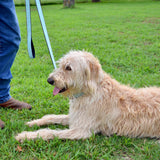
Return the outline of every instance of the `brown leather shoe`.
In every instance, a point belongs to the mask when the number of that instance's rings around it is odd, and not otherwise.
[[[3,129],[4,127],[4,123],[0,118],[0,128]]]
[[[31,105],[27,104],[27,103],[16,100],[14,98],[10,98],[7,102],[3,103],[0,104],[0,107],[6,108],[17,109],[21,110],[22,109],[27,109],[31,110],[32,109]]]

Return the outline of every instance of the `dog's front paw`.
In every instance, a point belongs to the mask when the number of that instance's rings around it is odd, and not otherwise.
[[[28,122],[26,122],[25,125],[29,125],[27,126],[31,127],[36,124],[37,123],[35,123],[32,121]]]
[[[40,126],[41,125],[38,120],[34,120],[32,121],[24,123],[30,127],[31,127],[35,125]]]
[[[58,133],[57,132],[53,130],[49,129],[41,129],[39,130],[38,130],[34,132],[30,131],[28,132],[24,131],[24,132],[18,134],[15,138],[17,141],[23,142],[25,139],[30,140],[32,140],[30,139],[34,140],[41,137],[44,141],[45,140],[54,139],[54,134]]]
[[[16,136],[15,137],[15,138],[17,141],[22,142],[26,139],[27,139],[27,132],[25,130],[24,132],[20,133]]]
[[[18,134],[15,138],[17,141],[22,142],[26,139],[28,140],[37,138],[37,136],[38,136],[36,132],[29,132],[25,131],[23,132]]]

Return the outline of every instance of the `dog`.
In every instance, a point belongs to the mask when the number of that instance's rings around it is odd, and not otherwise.
[[[45,140],[52,139],[55,137],[62,139],[76,140],[89,138],[93,134],[101,133],[104,135],[109,136],[116,134],[120,136],[135,137],[141,137],[160,138],[160,88],[156,87],[141,88],[137,89],[121,84],[110,76],[110,75],[104,72],[97,58],[95,58],[92,54],[85,51],[71,51],[58,61],[59,65],[58,69],[55,69],[49,76],[48,81],[50,84],[55,86],[53,93],[54,96],[60,93],[61,94],[69,98],[69,115],[47,115],[39,119],[31,121],[26,124],[29,126],[37,125],[39,126],[53,124],[69,125],[69,129],[59,130],[43,129],[33,132],[23,132],[17,135],[16,138],[19,142],[25,139],[32,139],[41,138]]]

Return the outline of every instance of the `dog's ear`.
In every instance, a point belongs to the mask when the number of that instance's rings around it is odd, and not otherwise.
[[[96,58],[91,58],[87,60],[87,66],[85,67],[86,69],[85,68],[85,73],[86,79],[85,86],[87,89],[87,91],[90,95],[90,93],[94,93],[96,90],[96,88],[101,81],[102,81],[103,77],[103,72],[101,68],[101,66],[99,62]]]
[[[93,58],[95,59],[88,59],[87,62],[88,67],[86,68],[85,73],[87,77],[87,80],[96,81],[100,81],[100,80],[102,76],[102,69],[100,64],[98,60],[99,59]]]

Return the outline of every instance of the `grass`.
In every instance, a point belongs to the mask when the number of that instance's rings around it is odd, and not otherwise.
[[[115,3],[99,3],[94,4],[90,3],[80,4],[76,4],[76,8],[72,9],[62,9],[62,5],[47,5],[43,6],[44,15],[55,59],[57,60],[67,52],[72,49],[86,50],[91,52],[98,57],[104,70],[122,83],[136,87],[143,87],[153,85],[160,86],[160,9],[160,1],[153,1],[151,2]],[[141,139],[121,137],[115,135],[111,137],[107,137],[100,135],[93,135],[90,139],[75,141],[54,139],[50,141],[44,141],[41,139],[34,141],[25,141],[22,145],[13,138],[16,134],[25,130],[32,131],[41,128],[36,126],[30,128],[24,125],[25,122],[39,118],[46,114],[68,114],[68,99],[60,96],[52,97],[53,88],[46,81],[49,74],[53,69],[53,67],[44,38],[38,16],[37,11],[35,6],[32,7],[32,25],[33,37],[36,53],[36,59],[30,59],[27,52],[25,8],[20,6],[16,8],[20,26],[22,39],[19,51],[12,68],[13,79],[11,85],[11,94],[14,98],[28,102],[33,106],[32,111],[23,110],[17,111],[6,109],[0,109],[0,117],[6,124],[5,129],[0,131],[0,159],[24,159],[28,160],[51,159],[114,159],[137,159],[135,160],[149,159],[158,160],[160,156],[160,145],[157,140],[145,138]],[[66,127],[59,125],[43,126],[54,129]]]

